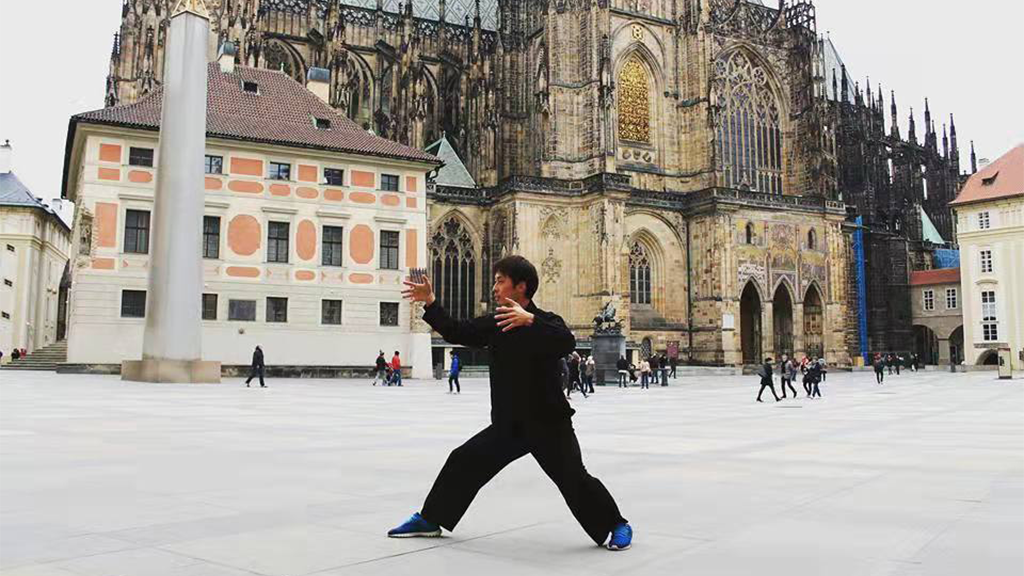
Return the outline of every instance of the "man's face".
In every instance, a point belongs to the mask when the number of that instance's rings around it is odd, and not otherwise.
[[[500,272],[494,274],[494,284],[492,290],[492,295],[495,302],[500,305],[504,303],[506,298],[510,298],[514,300],[518,301],[524,297],[526,288],[526,282],[521,282],[516,286],[511,279]]]

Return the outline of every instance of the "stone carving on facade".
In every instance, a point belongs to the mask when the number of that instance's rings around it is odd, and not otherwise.
[[[541,274],[545,283],[557,283],[560,279],[562,267],[562,261],[556,257],[554,248],[549,248],[547,257],[543,261],[541,265]]]
[[[750,279],[754,279],[763,289],[767,289],[767,277],[765,265],[755,262],[742,262],[739,266],[737,272],[737,288],[742,291]]]

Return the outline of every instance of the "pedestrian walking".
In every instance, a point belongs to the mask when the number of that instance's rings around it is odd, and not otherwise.
[[[641,375],[640,379],[641,383],[641,389],[649,388],[649,382],[651,375],[651,362],[646,359],[642,359],[639,367]]]
[[[580,447],[571,419],[574,411],[559,391],[559,360],[575,349],[575,337],[558,315],[539,309],[532,300],[539,282],[535,267],[522,256],[508,256],[495,263],[492,295],[499,306],[496,313],[463,322],[452,319],[435,299],[429,278],[420,283],[406,281],[405,298],[426,304],[423,319],[447,341],[459,345],[486,348],[490,350],[491,424],[452,452],[437,477],[421,509],[401,525],[387,532],[390,537],[440,536],[442,528],[453,530],[481,488],[508,464],[530,453],[559,489],[570,510],[592,541],[611,550],[625,550],[631,546],[632,530],[605,486],[584,468]]]
[[[401,362],[400,358],[399,351],[396,350],[391,360],[392,376],[393,383],[398,386],[402,386],[402,381]]]
[[[459,380],[459,376],[461,368],[461,360],[455,350],[450,351],[451,359],[451,366],[449,372],[449,394],[453,393],[453,382],[454,384],[454,392],[460,395],[461,391]]]
[[[586,399],[588,393],[582,383],[582,359],[578,352],[573,351],[569,358],[570,378],[570,386],[574,389],[578,389]]]
[[[760,387],[756,402],[763,402],[761,398],[763,392],[765,388],[769,388],[776,402],[780,401],[780,399],[776,393],[773,380],[773,373],[772,360],[770,357],[765,359],[757,374],[760,378]]]
[[[670,372],[670,378],[677,379],[676,372],[678,361],[678,356],[673,356],[669,358]]]
[[[585,383],[588,389],[588,393],[593,394],[594,392],[594,380],[596,369],[596,364],[593,357],[593,353],[587,356],[584,370],[586,381]]]
[[[825,382],[827,375],[827,365],[825,359],[822,357],[818,357],[817,362],[818,367],[820,371],[820,380]]]
[[[880,354],[876,353],[874,360],[874,369],[876,377],[876,384],[882,384],[884,380],[885,363],[883,358]]]
[[[265,388],[266,386],[264,380],[265,367],[264,356],[261,346],[257,345],[253,353],[249,376],[245,382],[246,387],[250,387],[250,382],[254,377],[258,376],[261,387]]]
[[[816,397],[820,398],[821,396],[819,385],[821,378],[821,367],[815,362],[810,365],[807,373],[804,377],[805,382],[811,391],[809,397],[812,398]]]
[[[615,363],[618,371],[618,387],[623,388],[627,387],[628,379],[630,374],[629,371],[629,364],[624,356],[620,356],[620,359]]]
[[[570,397],[572,389],[569,379],[569,368],[568,357],[563,356],[559,358],[558,365],[561,379],[560,380],[561,386],[566,392],[567,398]]]
[[[388,365],[383,351],[381,350],[375,361],[375,376],[371,384],[375,386],[379,380],[383,386],[389,383],[388,376]]]
[[[779,364],[779,369],[781,384],[782,399],[787,398],[787,386],[792,392],[792,397],[796,399],[797,395],[792,384],[792,362],[785,353],[782,358]]]
[[[904,358],[898,353],[894,356],[894,362],[896,374],[898,377],[900,374],[901,365],[904,363]]]

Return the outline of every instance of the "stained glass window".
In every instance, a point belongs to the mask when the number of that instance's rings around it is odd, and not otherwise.
[[[630,252],[629,260],[630,274],[630,300],[631,304],[638,304],[649,305],[652,303],[651,292],[651,264],[645,249],[640,242],[634,242]]]
[[[442,305],[455,319],[468,319],[474,317],[475,279],[475,258],[472,241],[469,234],[456,217],[449,217],[435,231],[430,242],[430,249],[433,260],[433,268],[432,281],[437,295]]]
[[[749,189],[776,194],[782,194],[782,134],[778,102],[768,81],[768,73],[762,66],[754,64],[742,50],[736,50],[721,58],[715,64],[715,83],[720,110],[717,116],[716,144],[718,164],[724,186]]]
[[[646,143],[650,142],[650,107],[649,80],[647,72],[643,64],[634,56],[623,67],[619,77],[618,92],[619,137],[623,140]]]

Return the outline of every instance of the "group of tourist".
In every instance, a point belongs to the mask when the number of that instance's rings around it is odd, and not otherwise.
[[[664,383],[668,377],[676,378],[677,359],[674,357],[670,358],[664,354],[659,355],[653,354],[642,358],[639,365],[629,362],[624,356],[620,356],[616,364],[618,375],[618,387],[627,387],[632,383],[639,382],[642,389],[649,389],[651,382],[657,383],[660,378]]]
[[[797,399],[797,392],[792,383],[802,375],[802,383],[807,398],[821,398],[820,385],[827,377],[827,365],[824,359],[820,357],[813,359],[805,356],[799,361],[795,358],[789,358],[787,354],[783,354],[776,367],[773,363],[772,358],[765,358],[764,362],[757,372],[761,384],[756,401],[763,402],[762,395],[766,389],[770,390],[776,402],[787,398],[787,390],[792,393],[792,398]],[[774,375],[776,371],[780,375],[782,398],[776,392],[774,382]]]
[[[379,380],[383,386],[402,386],[401,362],[399,352],[396,350],[390,362],[386,361],[384,352],[380,350],[378,356],[375,361],[375,376],[371,383],[376,386]]]
[[[919,357],[916,353],[912,353],[907,356],[903,356],[898,353],[885,353],[875,352],[873,359],[873,365],[877,383],[882,385],[886,371],[892,376],[893,372],[898,376],[902,367],[908,368],[912,371],[917,372],[921,366],[921,362]]]
[[[562,388],[566,391],[566,398],[571,398],[571,393],[575,390],[580,391],[586,399],[589,393],[595,393],[593,384],[596,365],[592,355],[580,355],[576,350],[559,359],[559,369],[561,374]]]

